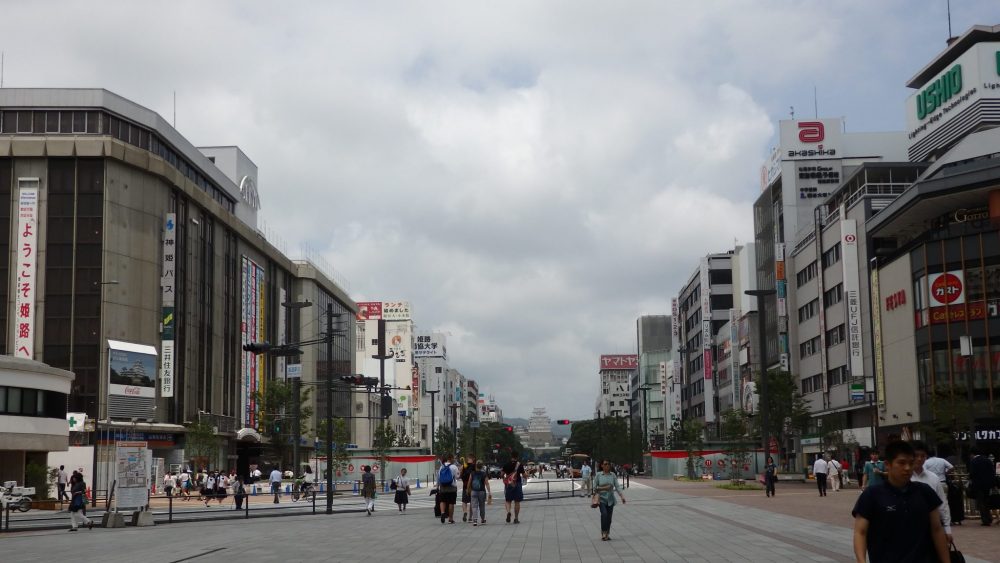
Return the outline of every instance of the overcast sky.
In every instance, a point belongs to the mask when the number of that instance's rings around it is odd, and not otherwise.
[[[703,255],[752,239],[751,204],[759,191],[759,167],[774,141],[777,119],[813,116],[814,85],[821,116],[845,116],[848,130],[902,130],[906,81],[944,47],[947,35],[946,0],[679,2],[516,1],[394,2],[0,2],[0,49],[6,52],[5,87],[104,87],[172,119],[172,92],[177,91],[177,129],[196,145],[237,144],[258,164],[263,215],[294,256],[306,244],[347,278],[356,300],[410,300],[418,329],[448,331],[451,364],[497,397],[508,416],[528,416],[533,406],[546,406],[552,418],[590,418],[597,395],[598,355],[635,352],[635,319],[642,314],[667,314],[670,302]],[[973,24],[1000,24],[1000,5],[994,0],[952,0],[952,23],[956,36]]]

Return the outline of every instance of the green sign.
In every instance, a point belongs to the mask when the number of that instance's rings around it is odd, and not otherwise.
[[[940,76],[916,96],[916,106],[918,119],[922,120],[928,115],[940,107],[948,100],[959,93],[962,88],[962,68],[959,63]],[[998,52],[998,65],[1000,65],[1000,52]]]

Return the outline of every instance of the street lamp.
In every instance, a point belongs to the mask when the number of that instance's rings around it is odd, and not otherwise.
[[[296,377],[292,379],[293,405],[294,422],[295,426],[294,433],[293,456],[293,470],[297,475],[300,468],[300,454],[299,450],[301,438],[300,434],[301,430],[301,377]],[[288,310],[297,312],[305,308],[310,307],[314,304],[306,299],[306,301],[284,302],[280,305]],[[298,327],[299,314],[290,315],[292,327]],[[281,375],[287,380],[287,363],[286,366],[286,373]],[[287,345],[288,336],[287,335],[283,344]],[[295,338],[294,333],[291,338]]]
[[[752,290],[745,290],[745,294],[756,298],[758,329],[758,353],[761,372],[761,387],[758,391],[761,422],[761,432],[763,445],[764,463],[770,454],[770,442],[768,424],[768,400],[767,387],[768,379],[767,370],[768,366],[765,321],[764,317],[765,313],[764,302],[765,298],[776,293],[775,289],[756,289]]]
[[[430,424],[431,429],[430,438],[430,451],[431,455],[434,455],[434,447],[435,425],[435,418],[436,414],[435,407],[435,399],[436,395],[442,391],[440,389],[432,391],[427,391],[425,392],[431,396],[431,400],[432,414]]]
[[[643,396],[642,409],[642,417],[641,421],[642,425],[641,429],[643,438],[643,448],[647,447],[650,442],[648,434],[647,422],[648,414],[648,398],[647,393],[653,388],[647,384],[643,384],[638,389]]]

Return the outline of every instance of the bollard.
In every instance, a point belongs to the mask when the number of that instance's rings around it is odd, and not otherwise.
[[[575,497],[575,489],[574,478],[571,472],[571,497]]]
[[[312,492],[312,509],[314,515],[316,512],[316,490],[314,489],[310,492]]]
[[[547,500],[551,498],[550,493],[550,481],[546,480],[546,496]]]
[[[245,514],[245,519],[249,519],[249,502],[250,496],[246,495],[244,499],[245,505],[244,504]]]
[[[359,495],[359,488],[358,483],[359,482],[355,481],[353,483],[353,494],[357,495],[358,493]]]
[[[173,496],[169,496],[168,499],[169,504],[168,507],[168,522],[172,523],[173,519],[172,520],[173,515],[172,511],[173,507]]]
[[[418,489],[419,489],[421,488],[419,476],[416,480],[416,484],[415,488]]]

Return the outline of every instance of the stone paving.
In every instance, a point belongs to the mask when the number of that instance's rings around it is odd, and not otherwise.
[[[378,561],[435,562],[449,560],[493,562],[510,561],[554,562],[565,561],[680,561],[707,562],[852,561],[850,528],[657,487],[658,483],[634,480],[625,494],[629,504],[616,506],[610,542],[600,542],[599,513],[580,497],[525,502],[519,525],[504,524],[504,510],[499,498],[487,510],[488,525],[476,527],[461,523],[443,525],[433,517],[430,499],[415,496],[406,515],[398,512],[387,494],[379,500],[377,511],[369,518],[364,514],[317,515],[176,524],[137,529],[25,532],[0,536],[0,558],[5,562],[92,561],[111,562],[169,562],[332,561],[343,562]]]

